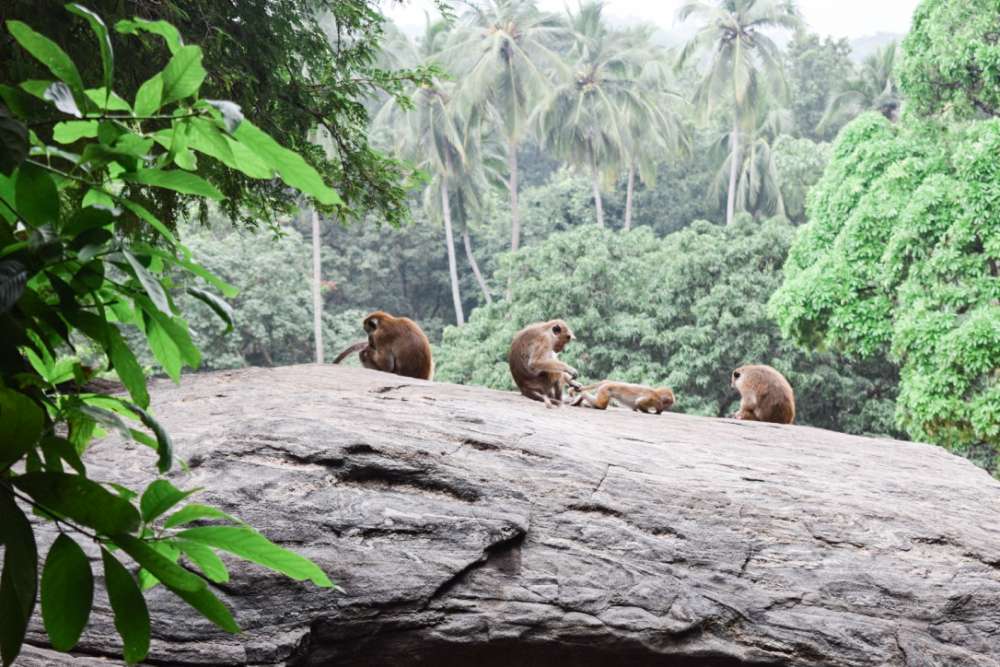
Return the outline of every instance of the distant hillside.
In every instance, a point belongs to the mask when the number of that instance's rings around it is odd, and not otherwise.
[[[868,56],[872,54],[878,49],[888,45],[891,41],[901,42],[905,35],[897,33],[879,32],[872,35],[861,37],[856,39],[850,40],[851,52],[851,58],[856,62],[861,62]]]

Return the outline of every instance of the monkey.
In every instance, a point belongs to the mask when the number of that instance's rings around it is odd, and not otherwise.
[[[752,420],[785,424],[793,424],[795,415],[795,403],[793,389],[784,376],[770,365],[746,365],[735,369],[732,373],[731,386],[737,389],[741,396],[740,409],[731,416],[736,419]]]
[[[649,414],[658,414],[671,408],[675,401],[674,392],[669,388],[665,387],[653,388],[642,385],[616,382],[606,380],[595,384],[576,389],[577,395],[570,405],[577,406],[583,404],[601,410],[606,409],[612,398],[633,410]]]
[[[395,317],[382,311],[376,311],[367,315],[363,321],[363,327],[368,336],[367,341],[360,341],[351,345],[336,357],[334,364],[339,363],[350,354],[357,352],[363,367],[404,376],[428,380],[433,380],[434,363],[429,340],[420,327],[413,321],[404,317]]]
[[[564,383],[577,388],[581,385],[574,379],[579,375],[576,369],[558,360],[557,356],[571,340],[575,340],[574,334],[563,320],[556,319],[551,321],[532,324],[522,329],[513,338],[508,357],[510,371],[515,383],[523,395],[534,400],[543,401],[547,408],[563,404],[562,391]]]

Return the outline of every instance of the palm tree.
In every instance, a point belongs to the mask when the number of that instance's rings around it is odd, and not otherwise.
[[[445,233],[454,310],[457,326],[462,326],[465,321],[458,278],[451,210],[451,188],[466,167],[465,147],[468,124],[454,101],[455,83],[436,78],[418,88],[411,96],[411,108],[402,108],[395,98],[388,98],[373,122],[377,128],[391,128],[395,152],[410,159],[420,168],[430,173],[432,177],[425,187],[425,204],[438,200]],[[428,23],[419,49],[398,32],[392,36],[392,57],[413,64],[421,62],[433,62],[433,55],[438,48],[442,32],[439,25]]]
[[[574,43],[568,55],[568,63],[557,68],[552,92],[535,115],[540,137],[553,152],[570,163],[588,170],[591,179],[598,225],[604,227],[603,203],[601,193],[602,180],[613,177],[627,157],[626,120],[649,122],[663,116],[636,83],[646,54],[631,44],[628,33],[609,31],[602,19],[603,1],[592,0],[580,5],[578,12],[569,14],[569,22],[574,34]]]
[[[440,54],[441,62],[462,81],[462,94],[469,103],[489,105],[501,124],[501,129],[505,140],[511,212],[511,250],[517,250],[520,243],[520,221],[518,203],[518,174],[517,151],[525,136],[527,120],[548,86],[546,70],[560,59],[556,49],[565,36],[565,29],[555,16],[538,11],[534,0],[487,0],[472,6],[464,16],[452,44]]]
[[[706,116],[720,106],[728,106],[732,114],[730,144],[735,150],[730,166],[726,215],[727,225],[732,223],[735,210],[739,165],[744,164],[740,152],[742,141],[739,131],[771,85],[773,94],[778,95],[783,89],[780,51],[775,43],[763,31],[769,28],[795,29],[801,26],[801,20],[793,0],[722,0],[712,3],[699,0],[685,2],[677,14],[680,21],[695,15],[703,20],[696,34],[683,48],[678,61],[678,68],[696,57],[707,59],[707,69],[695,91],[694,100]]]
[[[626,38],[636,51],[647,54],[646,61],[639,63],[626,93],[633,98],[632,103],[623,105],[624,154],[627,171],[624,230],[631,228],[636,173],[646,186],[655,186],[657,164],[667,156],[686,152],[689,148],[689,139],[679,110],[685,103],[685,99],[671,88],[672,79],[668,53],[652,44],[653,27],[644,26],[630,30]]]
[[[895,120],[900,103],[900,97],[894,75],[894,64],[897,48],[896,42],[892,42],[865,58],[857,75],[851,79],[831,98],[823,117],[817,126],[817,130],[821,131],[830,126],[867,110],[877,110],[890,120]]]

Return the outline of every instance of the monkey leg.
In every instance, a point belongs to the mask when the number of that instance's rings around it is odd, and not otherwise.
[[[655,401],[645,398],[637,400],[634,409],[646,414],[659,414],[660,411]]]
[[[582,391],[573,405],[579,405],[582,403],[599,410],[606,410],[611,398],[610,389],[601,387],[592,395]]]

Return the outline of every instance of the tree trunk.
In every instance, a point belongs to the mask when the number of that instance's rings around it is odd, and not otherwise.
[[[598,226],[602,228],[604,227],[604,222],[603,205],[600,191],[599,174],[596,165],[593,161],[591,162],[593,195],[595,204],[597,221]]]
[[[314,207],[310,207],[310,211],[312,226],[313,276],[312,284],[315,361],[321,365],[324,361],[324,355],[322,335],[322,320],[323,306],[321,294],[321,260],[320,247],[321,243],[320,234],[320,223],[318,214]]]
[[[511,250],[515,251],[519,249],[520,241],[520,225],[518,195],[518,174],[517,143],[513,138],[508,141],[508,157],[509,179],[508,185],[510,194],[511,216]]]
[[[485,300],[487,304],[492,304],[492,299],[485,281],[481,273],[476,260],[472,251],[471,240],[467,225],[463,230],[462,234],[464,247],[467,259],[471,267],[483,294]]]
[[[737,181],[741,158],[741,151],[738,120],[734,120],[734,124],[731,134],[731,156],[732,158],[727,199],[726,224],[731,225],[734,217]]]
[[[631,221],[634,189],[635,169],[635,165],[631,164],[629,168],[627,184],[627,189],[625,209],[624,229],[628,231],[631,227]]]
[[[447,185],[442,182],[441,189],[442,211],[445,229],[453,301],[457,325],[464,326],[464,317],[459,286],[454,246],[449,198]]]

